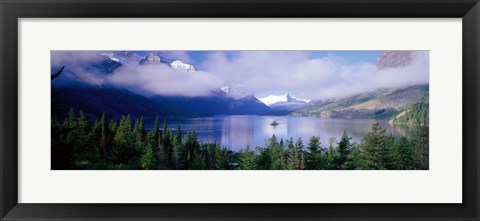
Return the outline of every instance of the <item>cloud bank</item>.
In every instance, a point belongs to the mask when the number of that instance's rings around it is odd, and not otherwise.
[[[85,82],[96,85],[110,85],[126,89],[144,95],[169,95],[192,96],[204,96],[224,86],[238,87],[234,91],[245,94],[261,95],[290,93],[296,97],[310,99],[325,99],[342,97],[383,88],[399,87],[429,83],[429,51],[412,51],[410,65],[383,69],[378,67],[375,63],[347,62],[341,57],[332,55],[316,58],[309,57],[309,52],[303,51],[248,51],[226,52],[208,52],[208,56],[197,69],[201,70],[194,73],[183,72],[175,70],[166,65],[156,65],[122,66],[109,75],[102,74],[84,64],[88,63],[103,62],[106,58],[97,52],[80,52],[58,52],[52,53],[52,67],[64,65],[68,65],[71,72],[70,77],[75,77]],[[175,52],[175,57],[183,57],[191,61],[187,52]]]

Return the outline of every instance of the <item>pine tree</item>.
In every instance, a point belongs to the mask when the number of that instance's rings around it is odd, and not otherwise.
[[[336,138],[334,137],[330,137],[328,143],[329,141],[329,148],[327,153],[326,162],[326,168],[324,169],[336,169],[335,160],[336,154],[337,156],[336,150],[334,146],[334,145],[336,142]]]
[[[114,152],[115,158],[117,162],[124,165],[126,164],[130,166],[138,160],[137,155],[139,151],[134,144],[135,142],[135,138],[132,129],[132,124],[131,119],[129,115],[125,116],[122,116],[119,126],[113,139],[114,143],[115,143],[114,148]]]
[[[303,149],[304,147],[303,142],[301,138],[302,137],[299,137],[296,142],[295,146],[296,148],[299,152],[303,152],[304,151]]]
[[[395,144],[395,148],[393,154],[392,159],[395,164],[394,165],[394,169],[402,170],[406,170],[414,168],[415,154],[413,149],[413,145],[404,137],[403,137]]]
[[[155,169],[156,169],[156,164],[154,156],[154,152],[153,147],[149,144],[148,144],[145,151],[142,155],[139,164],[140,162],[140,168],[148,170]]]
[[[240,150],[239,155],[239,168],[243,170],[255,170],[256,168],[256,158],[255,153],[253,150],[252,151],[248,145],[245,149]]]
[[[103,156],[105,156],[106,151],[107,147],[107,135],[108,131],[106,123],[106,117],[105,113],[103,113],[100,122],[100,132],[101,134],[99,144],[100,151]],[[111,122],[113,128],[116,123],[114,120],[113,122]]]
[[[145,132],[144,119],[142,115],[140,118],[141,119],[137,119],[135,124],[134,131],[135,136],[136,140],[137,143],[142,144],[144,140]]]
[[[89,138],[90,138],[90,128],[89,123],[83,111],[81,109],[79,112],[79,116],[77,120],[77,131],[76,138],[77,142],[80,142],[80,145],[84,147],[91,145]]]
[[[115,119],[113,118],[112,118],[109,123],[108,125],[108,129],[109,133],[114,135],[115,134],[118,127],[118,125]]]
[[[149,132],[148,137],[148,141],[150,145],[154,148],[154,152],[156,151],[159,145],[160,134],[159,127],[159,116],[157,115],[155,119],[155,123],[153,129]]]
[[[129,115],[125,116],[122,116],[119,127],[118,128],[114,137],[114,141],[118,143],[130,143],[132,136],[132,124],[131,119]]]
[[[172,158],[174,166],[177,169],[184,169],[186,165],[186,156],[183,144],[182,143],[182,138],[180,125],[178,125],[176,132],[174,136],[173,143],[173,149]]]
[[[286,165],[285,164],[285,158],[282,145],[283,143],[283,139],[281,139],[279,143],[275,135],[271,135],[273,136],[267,140],[267,145],[266,150],[267,148],[266,154],[270,154],[271,164],[270,169],[277,170],[281,170],[285,169]]]
[[[75,110],[72,108],[70,108],[67,119],[66,117],[63,124],[63,126],[66,128],[75,128],[77,125]]]
[[[391,149],[392,142],[392,138],[385,135],[386,129],[382,128],[378,123],[374,123],[372,127],[371,131],[366,134],[363,141],[360,146],[362,150],[364,159],[363,162],[364,169],[374,169],[378,170],[387,169],[390,167],[391,159],[389,152]]]
[[[200,147],[199,143],[197,139],[195,131],[191,131],[190,133],[189,131],[185,137],[185,147],[187,154],[187,160],[190,170],[190,166],[193,165],[193,161],[196,156],[195,156]],[[196,159],[197,161],[199,160],[197,159]]]
[[[163,127],[161,144],[162,154],[164,162],[166,165],[170,164],[172,157],[173,150],[172,143],[171,130],[168,128],[167,127],[166,119],[164,119],[164,123]]]
[[[350,153],[347,158],[348,159],[345,163],[345,169],[353,170],[354,169],[365,169],[364,162],[363,158],[364,159],[363,155],[359,146],[358,145],[356,146],[352,146]]]
[[[321,146],[320,139],[320,137],[316,136],[312,136],[309,141],[307,149],[305,153],[305,169],[310,170],[317,170],[324,169],[325,167],[325,163],[322,154],[323,150]]]
[[[299,169],[300,163],[300,154],[296,147],[295,146],[293,140],[293,138],[289,138],[291,139],[287,140],[287,151],[286,156],[287,158],[286,169],[292,170],[295,169]]]
[[[336,150],[336,154],[334,160],[335,168],[338,169],[349,169],[348,163],[349,159],[350,161],[349,156],[353,145],[350,143],[351,137],[350,138],[345,130],[340,141]]]

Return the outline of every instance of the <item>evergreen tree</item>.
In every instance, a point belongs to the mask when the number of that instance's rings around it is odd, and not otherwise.
[[[354,169],[365,169],[364,162],[363,158],[364,158],[360,148],[358,146],[353,145],[349,155],[348,155],[347,159],[348,159],[345,163],[345,169],[353,170]]]
[[[90,139],[90,128],[89,123],[83,111],[81,109],[79,112],[79,116],[77,120],[77,128],[76,141],[79,142],[82,147],[87,147],[88,145],[92,145],[90,142],[89,137]]]
[[[186,136],[185,137],[185,147],[187,154],[187,160],[189,167],[189,170],[191,167],[189,166],[194,165],[196,165],[198,164],[193,162],[194,160],[198,161],[199,160],[196,156],[197,153],[200,147],[200,145],[197,139],[195,131],[191,131],[193,132],[188,132]],[[197,158],[196,160],[195,157]]]
[[[299,152],[294,144],[293,139],[294,138],[290,138],[290,140],[287,140],[287,153],[286,155],[287,159],[286,168],[290,170],[297,169],[299,169],[300,165],[300,150]]]
[[[131,141],[133,137],[132,136],[132,124],[131,119],[129,115],[125,116],[122,116],[119,127],[118,128],[114,137],[114,141],[118,143],[131,143],[128,141]]]
[[[164,161],[166,161],[164,163],[168,165],[171,162],[173,150],[172,144],[172,140],[171,133],[172,135],[170,128],[167,128],[166,118],[165,120],[164,118],[164,123],[163,128],[161,145],[162,147],[163,153],[162,153]]]
[[[156,164],[155,160],[153,147],[149,144],[148,144],[145,151],[142,155],[139,164],[140,162],[140,168],[148,170],[156,169]]]
[[[174,166],[177,169],[185,169],[186,165],[186,156],[183,144],[182,143],[182,138],[180,125],[178,125],[173,141],[173,149],[172,158]]]
[[[329,148],[327,153],[326,162],[326,168],[324,169],[336,169],[335,160],[336,154],[337,156],[336,150],[334,146],[334,145],[336,142],[336,138],[334,137],[330,137],[328,143],[329,141]]]
[[[286,165],[285,164],[285,158],[282,143],[283,143],[283,139],[281,139],[279,143],[275,135],[271,135],[273,136],[267,140],[267,145],[266,150],[267,148],[266,154],[269,154],[270,156],[271,161],[271,165],[269,169],[278,170],[280,170],[285,169]]]
[[[388,169],[391,162],[391,158],[389,153],[392,143],[392,139],[385,135],[386,129],[382,128],[378,123],[374,123],[372,127],[371,131],[366,134],[363,141],[360,146],[362,150],[364,159],[363,160],[363,165],[364,169],[377,169],[381,170]]]
[[[113,118],[112,118],[109,123],[108,125],[108,129],[109,133],[114,135],[115,133],[116,135],[116,131],[118,127],[118,125],[115,119]]]
[[[337,169],[350,169],[348,164],[349,158],[350,153],[353,145],[350,143],[351,137],[350,138],[345,130],[340,141],[336,150],[336,154],[334,158],[334,162],[336,170]]]
[[[157,115],[155,119],[155,123],[153,128],[152,131],[150,131],[148,135],[147,134],[149,144],[154,148],[154,152],[156,151],[159,145],[160,134],[159,127],[159,116]]]
[[[303,152],[304,151],[303,149],[304,147],[303,142],[301,138],[302,137],[299,137],[296,142],[295,146],[296,148],[299,152]]]
[[[100,135],[101,133],[99,144],[99,148],[102,155],[105,156],[106,151],[107,147],[107,139],[108,131],[106,123],[106,117],[105,113],[103,113],[100,122]],[[112,126],[110,127],[115,127],[116,123],[114,120],[113,122],[111,121]],[[117,128],[113,129],[116,130],[116,129]]]
[[[145,130],[144,119],[142,115],[140,118],[141,119],[137,119],[135,125],[134,129],[134,133],[136,138],[136,142],[140,144],[143,143],[145,134]]]
[[[66,118],[65,119],[63,124],[65,128],[75,128],[77,125],[75,110],[72,108],[71,107],[68,113],[68,117]]]
[[[321,145],[320,141],[320,137],[316,136],[312,136],[309,141],[307,149],[305,153],[305,169],[310,170],[317,170],[324,169],[325,167],[325,163],[322,154],[323,151]]]
[[[401,170],[405,170],[412,169],[414,165],[415,155],[413,148],[413,145],[404,137],[403,137],[395,144],[395,148],[393,154],[392,159],[394,163],[394,167],[393,169]]]
[[[116,162],[124,165],[126,164],[130,166],[137,160],[138,149],[134,146],[135,140],[132,129],[132,124],[131,119],[129,115],[126,116],[122,116],[119,126],[113,139],[115,144],[114,149],[114,153],[116,158]]]
[[[224,148],[223,148],[218,144],[215,143],[214,146],[215,146],[214,155],[214,162],[213,162],[215,170],[216,169],[228,169],[229,167],[230,159],[230,155],[228,150]]]
[[[253,150],[252,151],[248,145],[245,149],[240,150],[239,155],[239,164],[240,162],[239,168],[243,170],[252,170],[256,169],[256,158],[255,153]]]

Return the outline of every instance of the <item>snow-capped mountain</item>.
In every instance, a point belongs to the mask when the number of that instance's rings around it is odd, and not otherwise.
[[[167,59],[163,57],[156,53],[152,52],[148,53],[143,57],[134,52],[128,51],[121,52],[117,51],[115,52],[104,52],[99,55],[104,56],[115,62],[119,63],[123,65],[132,65],[155,64],[165,64],[176,70],[188,72],[195,72],[195,67],[192,65],[183,62],[179,60],[176,60],[170,63]]]
[[[147,54],[139,61],[139,64],[158,64],[165,63],[164,59],[159,56],[158,54],[151,52]]]
[[[249,96],[254,96],[246,90],[245,91],[245,87],[246,85],[234,83],[227,86],[222,87],[220,88],[223,92],[229,96],[234,98],[237,99],[243,98]]]
[[[189,64],[183,63],[183,62],[179,60],[176,60],[172,62],[171,61],[170,65],[173,69],[188,72],[195,72],[195,70],[194,66]]]
[[[143,57],[135,53],[136,52],[127,51],[119,52],[121,51],[117,51],[113,52],[105,52],[100,54],[100,55],[105,56],[116,62],[117,62],[123,65],[136,65],[141,61]]]
[[[282,95],[278,96],[274,95],[270,95],[266,97],[262,98],[258,98],[261,102],[270,107],[272,111],[272,114],[285,115],[286,115],[296,110],[306,107],[310,100],[296,98],[287,93],[287,94]]]
[[[268,106],[271,106],[281,104],[283,103],[288,104],[286,103],[294,104],[296,103],[301,104],[305,104],[311,101],[307,99],[301,99],[293,97],[289,94],[288,93],[283,95],[278,96],[274,95],[270,95],[266,97],[262,98],[257,98],[261,101]]]

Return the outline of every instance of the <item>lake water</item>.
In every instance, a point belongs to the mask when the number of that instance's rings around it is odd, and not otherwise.
[[[233,150],[237,151],[244,148],[248,145],[253,148],[256,146],[265,146],[265,140],[275,134],[279,141],[281,137],[285,140],[291,137],[295,140],[301,136],[305,145],[311,136],[320,136],[323,146],[328,146],[328,141],[330,137],[334,137],[339,141],[345,130],[352,137],[354,142],[360,142],[364,135],[370,131],[371,125],[378,122],[381,126],[387,130],[387,134],[391,134],[398,138],[404,136],[411,139],[413,128],[407,125],[397,125],[389,124],[387,120],[365,119],[324,119],[315,117],[271,116],[233,115],[235,116],[222,116],[195,118],[167,118],[167,126],[175,130],[179,124],[183,133],[184,132],[195,130],[199,139],[203,142],[216,142]],[[274,119],[280,124],[275,127],[270,125]],[[145,129],[150,130],[154,127],[149,124]]]

